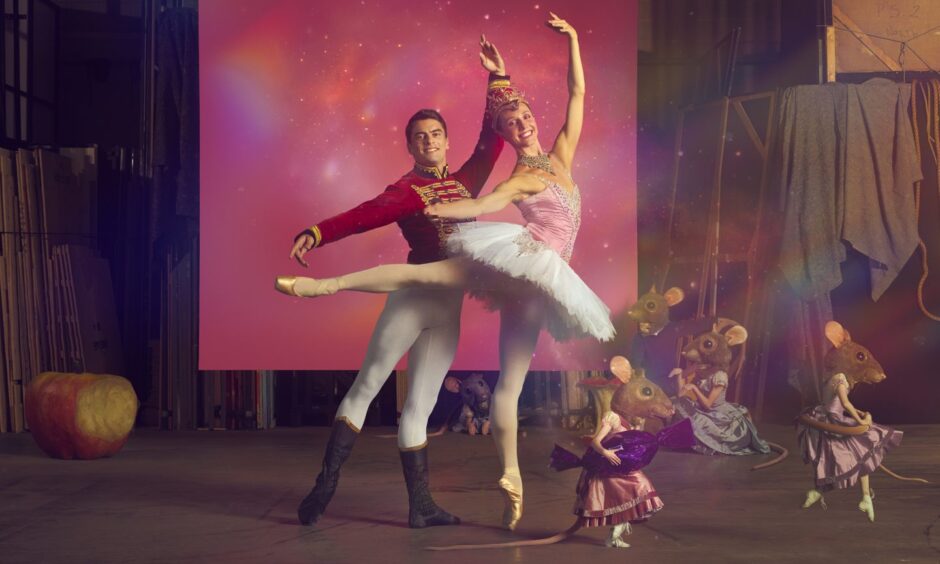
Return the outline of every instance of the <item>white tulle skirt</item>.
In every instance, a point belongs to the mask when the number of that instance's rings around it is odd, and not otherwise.
[[[562,341],[590,336],[602,341],[612,340],[616,332],[610,319],[610,310],[570,267],[556,251],[534,238],[523,226],[509,223],[480,221],[461,225],[459,231],[451,234],[448,240],[448,250],[451,256],[470,258],[482,268],[475,274],[481,287],[470,289],[471,294],[484,300],[490,308],[497,309],[507,300],[518,294],[538,290],[546,304],[546,328],[557,341]]]

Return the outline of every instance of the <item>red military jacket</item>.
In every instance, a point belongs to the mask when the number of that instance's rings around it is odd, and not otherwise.
[[[445,165],[443,175],[436,169],[415,164],[412,170],[387,187],[384,192],[350,210],[321,221],[307,231],[313,233],[316,247],[356,234],[397,222],[411,249],[406,261],[416,264],[428,263],[446,258],[446,239],[459,223],[474,220],[430,219],[422,212],[429,203],[445,202],[478,197],[501,152],[504,142],[493,129],[488,115],[484,117],[482,129],[474,152],[458,171],[451,174]],[[509,83],[506,78],[491,76],[489,86],[504,86]]]

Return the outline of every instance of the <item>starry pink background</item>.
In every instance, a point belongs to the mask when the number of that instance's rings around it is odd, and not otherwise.
[[[308,254],[309,270],[287,260],[293,237],[302,229],[371,198],[412,167],[402,131],[409,116],[422,106],[440,109],[448,123],[451,167],[456,170],[470,155],[478,134],[483,110],[486,74],[478,61],[478,39],[481,32],[499,48],[514,83],[527,93],[539,122],[542,146],[549,149],[564,119],[566,101],[567,39],[544,26],[549,9],[568,20],[579,32],[588,92],[584,127],[573,173],[582,190],[583,222],[571,265],[617,315],[636,298],[636,0],[554,0],[550,3],[483,0],[389,0],[311,1],[201,0],[200,5],[201,171],[200,369],[358,369],[385,296],[355,292],[314,300],[287,297],[272,290],[275,275],[325,276],[405,260],[408,248],[396,224],[329,244]],[[453,369],[497,369],[498,316],[467,299],[463,312],[461,342]],[[602,369],[612,354],[627,352],[623,344],[603,345],[590,340],[558,344],[543,331],[532,370]],[[508,176],[515,161],[511,148],[504,151],[483,193]],[[519,211],[512,207],[486,219],[522,223]]]

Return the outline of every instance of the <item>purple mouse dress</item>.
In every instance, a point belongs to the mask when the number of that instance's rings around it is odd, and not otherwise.
[[[900,445],[903,433],[888,427],[873,423],[865,434],[857,435],[842,435],[826,432],[797,423],[798,437],[804,463],[813,464],[816,489],[822,492],[854,486],[860,477],[873,473],[881,463],[887,451]],[[859,425],[854,418],[846,415],[838,394],[839,384],[849,387],[844,373],[834,375],[823,385],[823,403],[806,409],[803,413],[818,421],[850,427]]]

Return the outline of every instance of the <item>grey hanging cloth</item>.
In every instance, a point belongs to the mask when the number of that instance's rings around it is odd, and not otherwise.
[[[842,238],[870,259],[871,298],[877,301],[894,280],[914,252],[919,240],[915,208],[914,185],[922,176],[914,142],[913,129],[909,115],[911,88],[909,84],[898,84],[884,78],[874,78],[860,85],[849,85],[846,127],[845,200]]]
[[[782,92],[777,133],[776,175],[779,179],[784,216],[781,238],[779,265],[788,283],[802,299],[808,300],[825,296],[842,282],[840,263],[846,259],[846,251],[840,239],[842,224],[843,178],[845,151],[844,141],[846,98],[846,86],[841,84],[788,87]]]
[[[818,298],[842,284],[840,265],[846,258],[843,240],[870,258],[871,297],[876,301],[892,283],[917,246],[918,238],[914,199],[914,183],[922,178],[914,145],[913,130],[909,116],[910,86],[878,78],[859,85],[831,84],[793,87],[783,90],[778,131],[780,146],[778,173],[784,205],[784,220],[779,264],[788,282],[804,300]]]

